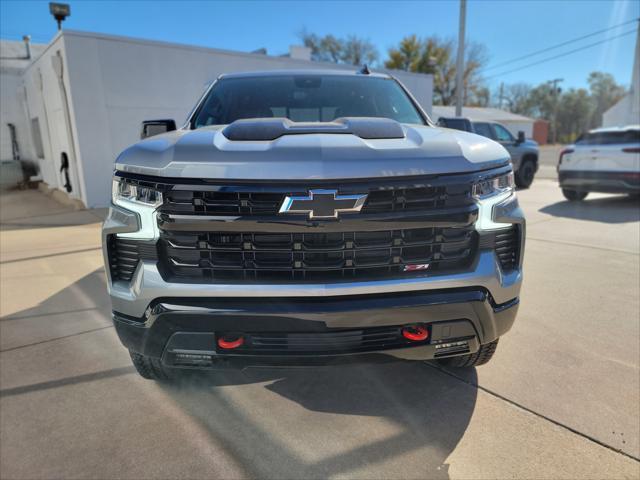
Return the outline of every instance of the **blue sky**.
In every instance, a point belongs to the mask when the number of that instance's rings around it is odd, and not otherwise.
[[[242,51],[249,51],[264,47],[272,54],[285,54],[290,44],[299,43],[298,33],[304,28],[311,32],[341,36],[352,34],[367,38],[376,45],[384,59],[389,48],[397,44],[403,36],[414,33],[420,36],[436,35],[447,37],[456,35],[458,22],[458,1],[302,1],[223,1],[211,2],[175,1],[77,1],[70,1],[72,13],[63,26],[69,29],[91,31]],[[605,1],[487,0],[469,0],[467,15],[467,38],[485,44],[490,56],[489,67],[555,44],[640,17],[640,0]],[[512,73],[501,75],[505,71],[632,30],[638,25],[632,24],[508,66],[487,70],[488,81],[494,89],[502,80],[506,83],[524,82],[535,84],[554,78],[564,78],[563,88],[585,86],[590,71],[601,70],[613,74],[617,81],[626,85],[630,83],[636,36],[631,34],[571,55]],[[0,0],[0,37],[7,39],[18,39],[26,32],[37,42],[46,42],[56,33],[56,26],[48,11],[48,2]]]

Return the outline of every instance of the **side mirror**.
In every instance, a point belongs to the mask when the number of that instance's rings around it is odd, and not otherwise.
[[[143,139],[160,134],[176,130],[176,124],[174,120],[170,119],[163,119],[159,120],[148,120],[142,122],[142,127],[141,131],[140,138]]]
[[[517,143],[520,144],[524,143],[525,141],[526,140],[524,131],[518,131],[517,139]]]

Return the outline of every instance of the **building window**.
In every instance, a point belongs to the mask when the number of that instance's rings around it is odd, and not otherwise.
[[[32,137],[37,156],[40,160],[45,158],[44,153],[42,138],[40,126],[38,117],[36,117],[31,119],[31,129]]]

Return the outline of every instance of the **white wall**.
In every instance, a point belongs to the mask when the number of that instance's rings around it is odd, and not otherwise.
[[[82,199],[88,207],[106,206],[109,202],[113,163],[119,152],[139,139],[140,125],[143,120],[159,118],[174,118],[179,125],[185,121],[188,114],[209,83],[223,73],[259,70],[280,69],[355,68],[280,57],[241,53],[87,33],[64,31],[57,37],[56,46],[48,49],[45,55],[52,55],[59,49],[64,57],[74,128],[74,135],[84,180]],[[50,121],[53,131],[65,126],[56,77],[43,72],[52,71],[50,58],[41,58],[29,70],[41,69],[46,78],[45,83],[54,98],[48,99]],[[406,86],[427,111],[431,112],[432,90],[432,76],[402,72],[393,72]],[[62,148],[68,146],[63,137],[53,132],[53,158],[59,157]],[[49,182],[52,172],[48,171],[45,181]]]
[[[498,122],[503,124],[513,135],[517,137],[518,131],[524,131],[526,138],[533,138],[533,122],[525,121],[512,121],[508,120],[506,121]]]
[[[13,160],[13,151],[10,130],[7,124],[15,125],[18,148],[21,159],[28,162],[34,159],[31,142],[31,137],[25,109],[24,92],[22,85],[22,77],[24,69],[29,65],[30,61],[26,56],[27,51],[23,41],[0,40],[0,161]],[[45,46],[41,44],[31,44],[31,55],[38,55]],[[16,166],[19,171],[20,166]]]
[[[47,47],[44,51],[23,73],[23,82],[26,93],[25,103],[30,119],[37,117],[39,121],[44,153],[44,158],[38,160],[41,173],[44,181],[52,187],[64,190],[64,177],[60,170],[62,153],[65,152],[71,161],[70,175],[72,188],[71,197],[80,199],[86,203],[86,197],[82,194],[85,188],[79,159],[74,159],[73,154],[77,149],[77,145],[71,145],[69,131],[73,131],[73,126],[69,127],[65,114],[65,107],[61,89],[54,69],[52,65],[52,58],[59,54],[62,56],[65,70],[63,75],[67,92],[70,88],[68,72],[66,68],[66,54],[63,36],[59,33]],[[33,146],[33,136],[30,140]]]
[[[19,149],[22,156],[27,157],[30,152],[26,151],[28,147],[27,134],[25,126],[26,120],[21,104],[18,100],[18,91],[21,81],[20,71],[6,71],[4,70],[0,72],[0,117],[1,121],[0,130],[0,161],[9,160],[13,158],[11,137],[9,128],[7,124],[11,123],[16,126]]]

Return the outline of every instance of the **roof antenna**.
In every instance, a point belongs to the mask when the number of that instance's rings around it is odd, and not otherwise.
[[[364,64],[364,65],[358,73],[366,75],[372,74],[371,73],[367,64]]]

